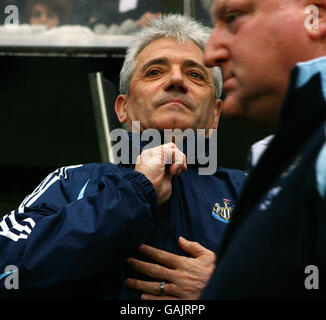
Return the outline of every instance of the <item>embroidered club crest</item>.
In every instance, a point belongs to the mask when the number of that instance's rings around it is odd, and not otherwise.
[[[217,201],[215,204],[211,212],[211,215],[216,219],[221,221],[225,223],[229,223],[232,213],[234,207],[232,204],[232,200],[227,199],[223,199],[223,206],[221,206]]]

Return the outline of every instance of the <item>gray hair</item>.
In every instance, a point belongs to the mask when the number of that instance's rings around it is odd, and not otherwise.
[[[135,39],[128,48],[127,52],[120,74],[120,94],[125,94],[129,95],[129,88],[131,80],[136,64],[136,60],[139,54],[147,45],[156,40],[165,37],[175,39],[180,43],[188,41],[195,43],[203,52],[210,36],[211,29],[202,25],[202,24],[191,18],[177,14],[169,14],[153,19],[150,26],[144,28],[136,34]],[[222,91],[223,82],[221,72],[219,67],[212,67],[216,98],[220,98]]]

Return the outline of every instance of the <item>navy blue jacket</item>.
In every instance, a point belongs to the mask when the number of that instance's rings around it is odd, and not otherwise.
[[[32,194],[25,199],[18,209],[5,216],[0,223],[0,275],[9,264],[17,266],[19,273],[19,290],[7,290],[5,284],[6,275],[0,276],[0,292],[1,297],[23,297],[68,298],[89,297],[114,299],[118,297],[124,275],[123,270],[125,259],[135,254],[137,247],[144,242],[161,249],[183,255],[177,243],[178,236],[182,236],[190,240],[197,241],[209,249],[214,250],[219,245],[228,222],[230,212],[239,193],[245,175],[242,171],[219,168],[213,176],[199,176],[197,164],[189,165],[188,170],[173,179],[173,191],[171,199],[163,206],[157,208],[155,191],[149,180],[142,174],[133,170],[133,165],[116,165],[101,163],[60,168],[48,176]],[[123,291],[122,297],[137,297]]]
[[[222,244],[218,263],[212,278],[203,294],[201,299],[295,299],[326,298],[326,203],[325,199],[326,187],[326,141],[325,137],[326,127],[326,57],[298,64],[292,72],[289,88],[283,107],[275,136],[257,164],[249,175],[235,209],[234,215]]]

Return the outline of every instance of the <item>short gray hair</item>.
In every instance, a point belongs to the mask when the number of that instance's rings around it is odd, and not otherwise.
[[[169,14],[167,15],[163,15],[157,18],[153,19],[150,26],[144,28],[135,35],[135,39],[128,48],[127,52],[120,74],[120,94],[125,94],[129,95],[129,88],[132,76],[136,65],[136,61],[139,54],[147,45],[156,40],[162,38],[170,38],[175,39],[180,43],[188,41],[195,43],[203,52],[210,36],[211,29],[202,25],[202,24],[191,18],[177,14]],[[220,68],[216,67],[212,67],[214,83],[215,85],[216,98],[220,98],[222,91],[223,82]]]

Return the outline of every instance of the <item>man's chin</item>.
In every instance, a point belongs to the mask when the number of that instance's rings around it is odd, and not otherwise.
[[[267,107],[262,103],[257,100],[248,102],[243,99],[242,100],[238,99],[233,96],[229,96],[224,100],[223,107],[223,116],[227,119],[234,120],[238,120],[249,123],[255,126],[269,129],[273,129],[277,120],[277,114],[273,108]]]
[[[161,130],[167,129],[171,130],[180,129],[183,131],[185,130],[193,127],[193,124],[189,122],[184,120],[185,119],[181,119],[174,117],[170,117],[172,118],[166,118],[159,120],[154,123],[153,122],[154,129]]]
[[[240,101],[233,96],[231,95],[229,95],[224,99],[223,104],[223,112],[222,110],[223,116],[224,116],[229,119],[236,119],[243,118],[244,116],[244,108]]]

